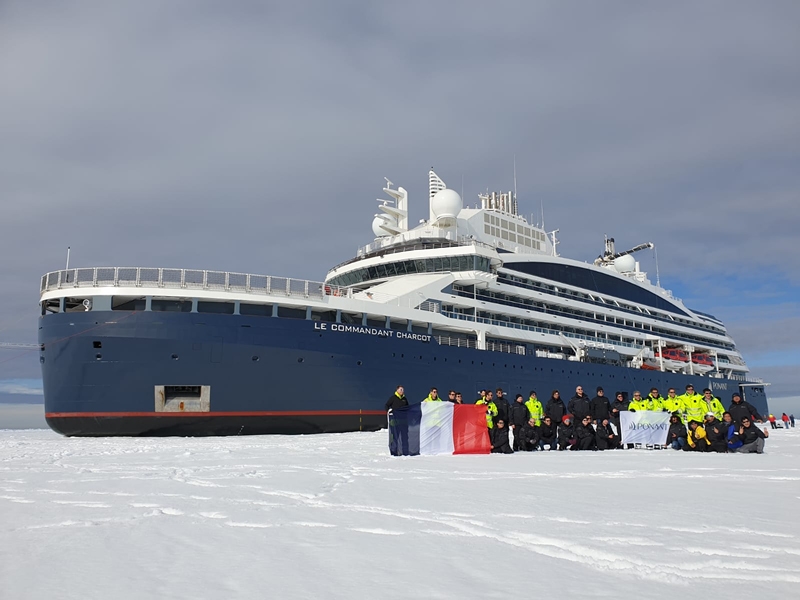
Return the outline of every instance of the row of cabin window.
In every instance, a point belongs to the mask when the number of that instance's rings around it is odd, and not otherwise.
[[[192,300],[152,299],[151,304],[152,311],[163,312],[192,312]],[[197,312],[205,314],[234,314],[235,306],[232,302],[197,301]],[[113,297],[112,304],[112,310],[130,310],[145,311],[145,298]],[[239,314],[245,316],[261,316],[268,317],[273,316],[273,305],[267,304],[258,304],[240,303]],[[306,308],[297,308],[277,306],[277,317],[286,318],[305,319],[307,315]],[[326,311],[312,310],[311,320],[323,322],[336,322],[336,311]],[[360,313],[349,313],[341,312],[341,322],[345,324],[362,325],[364,320]],[[386,328],[386,322],[384,318],[377,319],[367,317],[366,326],[377,328]],[[390,321],[390,329],[401,331],[407,331],[407,320]],[[427,327],[412,325],[412,331],[418,333],[427,333]]]

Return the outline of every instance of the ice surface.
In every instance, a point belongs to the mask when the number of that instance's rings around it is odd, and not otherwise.
[[[764,455],[700,455],[669,451],[552,452],[481,456],[389,457],[386,432],[291,437],[82,439],[61,437],[49,431],[0,431],[0,598],[115,598],[506,598],[513,597],[634,599],[693,595],[774,598],[797,598],[800,580],[800,428],[772,432]]]

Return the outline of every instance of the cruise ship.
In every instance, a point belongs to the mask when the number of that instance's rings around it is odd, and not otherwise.
[[[568,399],[579,384],[589,391],[600,385],[608,392],[675,388],[681,393],[689,382],[697,389],[708,387],[727,405],[733,392],[739,392],[761,412],[767,412],[766,384],[750,377],[747,365],[720,319],[692,308],[647,278],[633,255],[652,243],[617,252],[614,239],[606,239],[602,254],[592,263],[560,257],[556,232],[529,222],[519,212],[515,192],[481,193],[471,208],[431,170],[429,174],[428,217],[412,228],[409,224],[408,192],[387,179],[372,226],[374,240],[317,282],[265,275],[170,268],[118,267],[74,268],[47,273],[41,280],[39,339],[47,424],[56,431],[69,436],[290,434],[376,430],[386,426],[384,403],[399,384],[412,402],[424,399],[431,387],[460,390],[468,400],[482,389],[500,387],[513,394],[536,390],[543,401],[557,388]]]

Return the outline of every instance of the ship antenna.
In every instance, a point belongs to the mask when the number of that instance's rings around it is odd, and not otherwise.
[[[513,160],[513,168],[514,190],[514,198],[516,201],[517,195],[517,187],[516,166],[516,157],[514,153]]]
[[[657,247],[655,245],[653,246],[655,262],[656,270],[656,283],[657,287],[661,287],[660,284],[659,268],[658,263],[657,251]]]
[[[70,249],[69,245],[67,249],[66,259],[66,263],[65,270],[69,270]]]

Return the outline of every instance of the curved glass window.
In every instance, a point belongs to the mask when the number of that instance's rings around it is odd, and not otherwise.
[[[475,255],[461,256],[442,257],[391,262],[352,271],[332,278],[326,282],[328,285],[341,286],[353,285],[376,279],[406,274],[476,270],[490,272],[490,258]]]
[[[502,268],[518,271],[526,274],[609,295],[624,299],[635,303],[686,316],[690,316],[675,306],[667,300],[633,283],[619,279],[613,276],[576,266],[560,264],[533,262],[535,263],[505,263]]]

